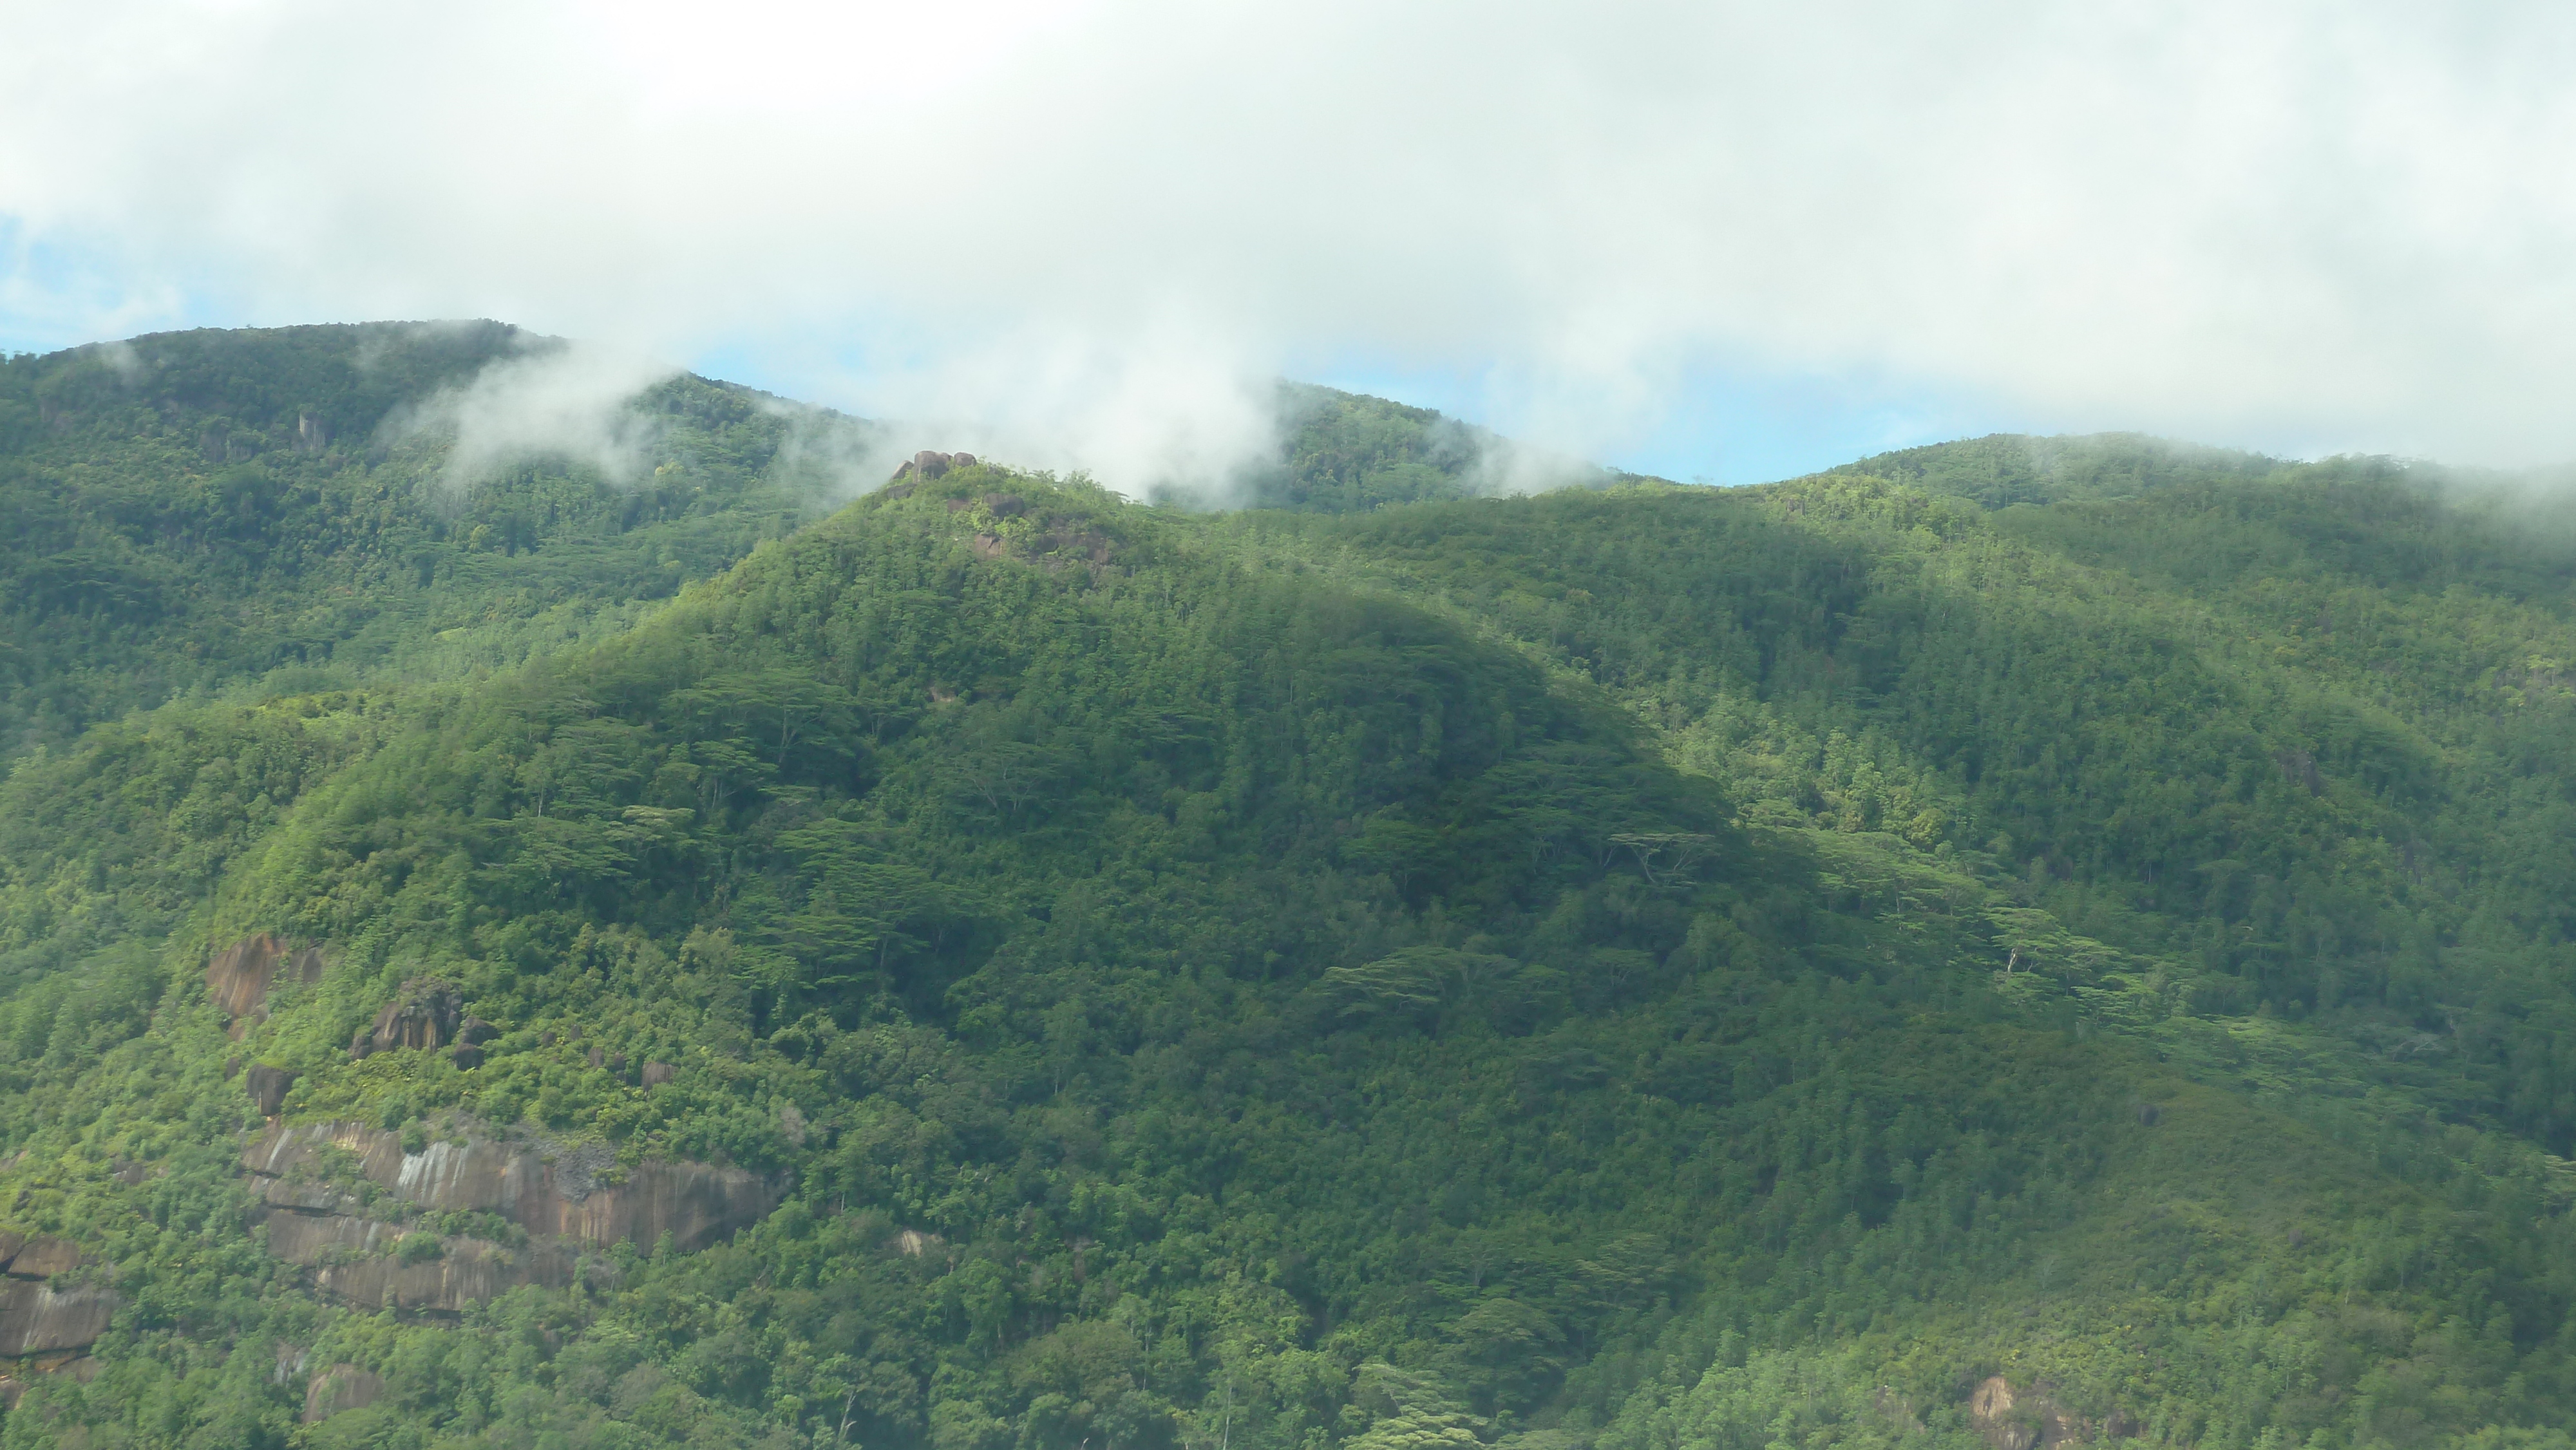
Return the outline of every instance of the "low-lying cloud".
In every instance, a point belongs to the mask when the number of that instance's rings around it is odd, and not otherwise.
[[[1140,0],[970,0],[956,5],[326,4],[318,0],[101,0],[18,15],[0,65],[0,239],[18,255],[0,303],[56,331],[69,307],[130,328],[136,303],[185,293],[198,315],[271,322],[388,315],[489,315],[672,355],[780,358],[757,381],[873,415],[974,418],[1126,482],[1224,472],[1259,442],[1260,384],[1356,370],[1463,378],[1482,421],[1570,450],[1613,451],[1664,422],[1709,375],[1865,379],[1881,393],[1978,399],[1994,413],[2070,428],[2123,427],[2279,448],[2367,448],[2509,464],[2576,455],[2576,279],[2563,262],[2576,246],[2576,94],[2561,78],[2576,12],[2537,4],[2275,3],[1898,5],[1315,3],[1264,8]]]
[[[643,391],[675,375],[679,370],[642,352],[587,343],[544,340],[520,356],[499,359],[478,370],[467,382],[445,388],[385,422],[384,429],[394,440],[427,434],[448,443],[439,483],[449,494],[460,495],[515,465],[541,461],[587,466],[617,485],[630,484],[649,468],[658,426],[653,415],[630,406]]]

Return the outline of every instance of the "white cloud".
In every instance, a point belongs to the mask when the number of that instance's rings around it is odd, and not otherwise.
[[[676,370],[642,353],[584,342],[565,344],[542,340],[525,353],[486,364],[466,382],[443,389],[418,406],[387,420],[384,431],[396,438],[426,433],[450,441],[441,475],[442,486],[459,494],[517,464],[540,459],[589,466],[617,484],[632,482],[647,464],[657,429],[654,415],[627,406],[644,390],[674,375]]]
[[[1573,448],[1605,448],[1654,424],[1693,370],[1870,376],[2067,425],[2512,462],[2576,455],[2576,278],[2575,91],[2560,80],[2576,13],[2539,4],[2433,7],[2387,3],[1509,4],[1226,6],[1086,0],[851,6],[98,0],[15,11],[0,65],[0,214],[143,299],[190,291],[248,319],[478,314],[675,352],[721,343],[814,358],[815,389],[845,407],[987,419],[1112,472],[1205,467],[1248,439],[1249,380],[1348,358],[1490,378],[1491,421]],[[21,277],[0,301],[38,317]],[[82,294],[104,320],[130,302]]]

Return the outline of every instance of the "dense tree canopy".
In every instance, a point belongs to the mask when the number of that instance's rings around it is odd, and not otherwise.
[[[0,1229],[64,1237],[91,1257],[54,1286],[114,1289],[116,1315],[79,1367],[25,1362],[7,1445],[1364,1447],[2002,1444],[2043,1431],[2209,1445],[2555,1444],[2576,1410],[2566,949],[2570,563],[2562,517],[2469,480],[2363,461],[2294,466],[2128,440],[1978,440],[1758,490],[1637,485],[1489,500],[1437,416],[1321,393],[1290,414],[1274,512],[1192,513],[986,464],[886,488],[818,520],[776,407],[688,378],[645,395],[670,416],[639,482],[541,462],[442,503],[438,438],[359,447],[395,408],[521,345],[499,330],[435,332],[380,382],[348,334],[281,334],[6,364],[6,461],[10,767],[0,818]],[[381,1128],[410,1152],[513,1135],[613,1181],[659,1162],[724,1165],[778,1186],[775,1208],[717,1245],[593,1244],[572,1273],[435,1314],[353,1303],[272,1248],[241,1154],[252,1070],[275,1074],[282,1122]],[[325,968],[227,1027],[201,969],[256,932],[322,945]],[[460,1050],[351,1050],[426,981],[490,1032]],[[406,1264],[518,1230],[374,1200]],[[260,488],[216,484],[205,422],[277,436],[322,415],[321,444],[253,453]],[[322,1417],[331,1375],[367,1376],[371,1402]]]

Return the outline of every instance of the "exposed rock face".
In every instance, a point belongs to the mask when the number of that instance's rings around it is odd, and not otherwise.
[[[325,966],[320,950],[314,946],[292,951],[276,935],[263,933],[242,940],[211,958],[204,970],[211,1001],[235,1022],[235,1037],[242,1023],[264,1018],[268,994],[279,981],[308,984],[320,981]]]
[[[256,1063],[245,1072],[243,1079],[245,1088],[263,1117],[275,1118],[281,1112],[284,1098],[299,1074],[291,1070]]]
[[[10,1276],[25,1279],[43,1279],[69,1272],[89,1260],[72,1241],[51,1235],[39,1235],[25,1238],[12,1234],[4,1236],[12,1243],[0,1243],[0,1248],[7,1248],[6,1271]]]
[[[953,468],[973,467],[978,460],[970,453],[949,453],[932,450],[923,450],[897,468],[890,481],[919,480],[935,479]]]
[[[302,1424],[318,1423],[341,1411],[364,1408],[376,1402],[382,1395],[384,1383],[380,1376],[352,1364],[339,1363],[314,1376],[308,1386]]]
[[[376,1052],[407,1048],[433,1050],[456,1040],[464,1021],[461,994],[453,985],[435,979],[417,978],[405,982],[393,1000],[385,1004],[369,1028],[361,1029],[351,1044],[351,1056],[361,1059]]]
[[[85,1349],[103,1333],[120,1301],[112,1291],[87,1286],[56,1292],[45,1280],[89,1261],[71,1241],[48,1235],[0,1234],[0,1247],[8,1250],[6,1279],[0,1279],[0,1358],[54,1354]]]
[[[666,1231],[683,1252],[701,1249],[766,1216],[782,1195],[782,1185],[746,1172],[686,1162],[648,1162],[633,1169],[622,1184],[602,1184],[597,1177],[611,1157],[596,1147],[564,1154],[551,1163],[534,1147],[477,1140],[462,1146],[443,1141],[430,1144],[419,1154],[405,1154],[396,1135],[355,1123],[269,1129],[243,1153],[244,1167],[268,1179],[271,1204],[305,1208],[310,1175],[295,1172],[311,1163],[316,1148],[335,1147],[356,1155],[362,1176],[406,1201],[439,1211],[469,1210],[496,1213],[535,1236],[559,1236],[599,1245],[625,1240],[651,1245]]]
[[[1968,1407],[1971,1426],[1993,1450],[2052,1450],[2058,1446],[2091,1443],[2099,1439],[2129,1438],[2140,1433],[2140,1425],[2124,1412],[2115,1410],[2100,1425],[2072,1414],[2055,1401],[2051,1387],[2042,1381],[2017,1391],[2003,1375],[1982,1381],[1971,1394]]]
[[[406,1263],[397,1255],[382,1255],[350,1261],[315,1264],[312,1258],[290,1258],[315,1269],[315,1286],[324,1293],[358,1307],[452,1314],[527,1283],[562,1289],[572,1283],[578,1251],[560,1242],[534,1243],[516,1249],[482,1240],[454,1236],[441,1240],[438,1256]]]
[[[96,1288],[79,1288],[58,1292],[43,1283],[12,1277],[0,1283],[0,1359],[87,1348],[105,1331],[120,1301],[112,1291]]]
[[[704,1248],[765,1217],[780,1201],[784,1184],[745,1172],[686,1162],[639,1164],[618,1184],[599,1182],[614,1156],[594,1144],[549,1154],[534,1145],[482,1141],[432,1143],[420,1153],[404,1153],[397,1135],[360,1124],[340,1123],[295,1127],[273,1126],[242,1152],[242,1166],[261,1180],[271,1254],[315,1269],[318,1287],[350,1303],[450,1313],[520,1284],[568,1285],[582,1249],[623,1241],[652,1245],[667,1233],[684,1252]],[[326,1148],[351,1154],[358,1174],[399,1202],[437,1211],[474,1211],[495,1214],[527,1231],[529,1244],[516,1249],[474,1238],[446,1238],[434,1258],[395,1252],[407,1235],[401,1225],[360,1213],[361,1205],[318,1174]]]
[[[641,1080],[644,1087],[649,1088],[673,1081],[676,1075],[675,1069],[670,1065],[648,1060],[642,1067]]]

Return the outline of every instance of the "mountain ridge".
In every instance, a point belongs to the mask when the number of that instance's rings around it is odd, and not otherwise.
[[[1848,470],[1742,491],[1631,481],[1519,499],[1438,499],[1465,471],[1407,412],[1358,406],[1360,447],[1311,472],[1310,508],[1195,514],[986,463],[876,491],[647,599],[576,571],[568,595],[633,601],[493,667],[268,682],[94,724],[13,763],[0,805],[0,1219],[89,1255],[58,1287],[117,1297],[103,1334],[18,1364],[0,1444],[1187,1446],[1629,1448],[1742,1443],[2037,1445],[2095,1436],[2206,1444],[2557,1444],[2572,1400],[2568,1190],[2548,837],[2575,773],[2556,756],[2564,570],[2546,527],[2500,544],[2485,505],[2357,461],[2262,466],[2073,440],[2050,445],[2083,494],[2037,503],[2003,442]],[[407,1194],[413,1160],[516,1153],[598,1183],[687,1163],[782,1183],[776,1206],[701,1250],[555,1236],[483,1204]],[[320,967],[273,974],[256,1014],[217,1008],[209,959],[263,933]],[[246,1175],[244,1149],[286,1131],[345,1136],[366,1158]],[[541,473],[512,487],[613,499],[604,480]],[[266,1227],[277,1213],[313,1215],[330,1252]]]

